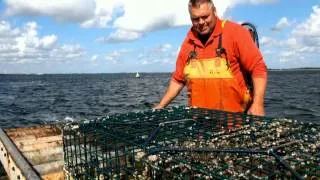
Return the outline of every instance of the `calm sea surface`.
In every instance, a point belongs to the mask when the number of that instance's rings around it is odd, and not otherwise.
[[[0,126],[5,128],[12,127],[30,126],[49,123],[74,121],[86,119],[91,119],[116,113],[123,113],[147,110],[157,103],[165,91],[170,78],[171,74],[167,73],[142,73],[140,78],[134,78],[134,74],[79,74],[57,75],[0,75]],[[270,71],[269,76],[268,87],[266,97],[266,110],[267,116],[274,117],[283,117],[305,121],[314,122],[320,122],[320,70],[293,70],[291,71]],[[187,105],[186,91],[184,90],[176,100],[170,105]]]

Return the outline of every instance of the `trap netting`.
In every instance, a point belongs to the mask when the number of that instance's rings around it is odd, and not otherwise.
[[[67,176],[77,179],[91,179],[95,178],[106,179],[240,179],[279,179],[300,179],[320,177],[320,125],[305,123],[290,120],[251,116],[239,113],[232,113],[222,111],[181,107],[174,107],[170,109],[116,115],[100,118],[92,121],[82,122],[66,125],[63,133],[65,168]]]

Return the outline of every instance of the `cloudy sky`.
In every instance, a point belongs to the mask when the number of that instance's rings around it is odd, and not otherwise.
[[[104,73],[127,72],[173,72],[177,53],[186,33],[190,27],[190,22],[187,7],[187,0],[52,0],[0,0],[0,73]],[[237,22],[249,21],[257,26],[260,38],[262,52],[268,67],[273,68],[320,67],[320,0],[214,0],[219,16]]]

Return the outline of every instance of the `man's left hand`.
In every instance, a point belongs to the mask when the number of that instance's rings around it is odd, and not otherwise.
[[[247,114],[248,113],[250,115],[260,116],[264,116],[265,115],[264,106],[259,104],[255,104],[253,103],[248,110]]]

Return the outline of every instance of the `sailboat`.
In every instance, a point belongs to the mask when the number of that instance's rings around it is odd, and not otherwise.
[[[140,78],[140,74],[137,72],[135,76],[136,78]]]

